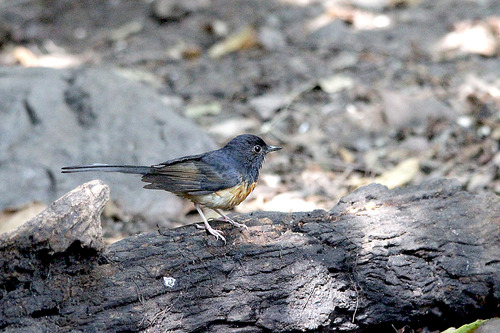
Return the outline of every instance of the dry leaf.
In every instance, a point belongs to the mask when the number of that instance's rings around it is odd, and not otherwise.
[[[188,118],[199,118],[203,116],[212,116],[220,114],[222,112],[222,108],[220,104],[221,103],[213,102],[211,103],[190,105],[186,106],[184,113]]]
[[[343,161],[350,164],[355,162],[356,158],[356,156],[349,150],[343,147],[341,147],[338,152]]]
[[[14,57],[22,66],[27,67],[33,67],[38,65],[38,59],[37,57],[32,51],[25,47],[21,46],[18,46],[14,48],[13,53]]]
[[[348,76],[342,75],[335,75],[333,76],[319,79],[318,82],[319,87],[325,92],[331,94],[345,90],[351,89],[354,85],[354,80]]]
[[[191,60],[198,58],[202,55],[202,48],[196,45],[191,45],[193,46],[186,46],[182,51],[182,56],[184,59]]]
[[[385,172],[380,176],[375,178],[373,182],[379,183],[386,186],[390,189],[407,184],[416,176],[419,170],[419,158],[410,158],[401,162],[396,166],[392,169]]]
[[[330,6],[325,13],[310,21],[307,26],[309,31],[315,31],[329,24],[335,20],[338,19],[352,25],[356,30],[368,30],[385,28],[391,25],[391,20],[389,16],[383,14],[379,14],[368,11],[360,10],[359,9],[347,6]]]
[[[126,39],[132,35],[136,34],[142,31],[143,27],[143,23],[136,21],[132,21],[130,22],[125,24],[116,29],[112,30],[109,34],[109,38],[113,41],[116,42],[121,41]]]
[[[487,22],[482,21],[478,22],[465,21],[457,24],[454,30],[446,35],[439,43],[439,49],[441,53],[448,54],[455,52],[458,53],[477,54],[489,57],[495,56],[497,53],[499,45],[499,41],[492,28]]]
[[[233,52],[250,48],[256,45],[258,40],[257,32],[252,27],[247,27],[239,32],[231,35],[222,41],[215,44],[208,50],[208,55],[212,58],[216,59]]]
[[[27,48],[22,46],[16,46],[12,51],[12,55],[16,62],[20,64],[25,67],[40,67],[59,68],[63,68],[74,67],[80,65],[84,62],[84,57],[69,54],[61,53],[54,53],[42,55],[37,55],[33,52]]]

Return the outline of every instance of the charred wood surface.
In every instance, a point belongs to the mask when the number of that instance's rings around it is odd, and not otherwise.
[[[227,246],[193,226],[134,236],[105,247],[102,241],[100,214],[109,197],[109,188],[99,181],[84,184],[55,202],[45,211],[17,230],[0,236],[0,288],[0,328],[10,332],[97,331],[101,332],[130,331],[164,332],[203,331],[248,332],[337,330],[347,332],[401,325],[424,324],[440,328],[450,324],[498,314],[500,294],[500,199],[492,194],[472,194],[462,190],[455,181],[437,180],[419,186],[393,190],[374,184],[359,189],[342,199],[332,210],[297,213],[258,213],[234,216],[237,221],[249,225],[249,230],[241,231],[228,224],[212,224],[226,233]]]

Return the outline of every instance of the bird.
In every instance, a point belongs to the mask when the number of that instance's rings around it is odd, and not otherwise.
[[[282,149],[282,147],[269,145],[260,137],[250,134],[241,134],[230,140],[226,145],[219,149],[195,155],[191,155],[169,160],[165,162],[149,166],[98,164],[69,166],[61,168],[61,173],[69,173],[99,171],[142,175],[141,181],[149,183],[143,187],[147,189],[168,191],[193,202],[197,211],[203,220],[204,226],[198,228],[204,228],[207,232],[226,243],[225,238],[222,231],[212,228],[204,214],[202,207],[212,209],[221,216],[221,220],[229,223],[236,227],[248,229],[246,225],[238,223],[224,214],[222,210],[231,209],[243,202],[255,188],[264,159],[268,153]]]

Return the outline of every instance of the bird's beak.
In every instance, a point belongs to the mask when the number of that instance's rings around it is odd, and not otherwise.
[[[268,153],[269,152],[280,150],[282,149],[282,147],[276,146],[268,146],[267,149]]]

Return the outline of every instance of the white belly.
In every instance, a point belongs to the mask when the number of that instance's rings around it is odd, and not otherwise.
[[[209,194],[196,196],[192,195],[186,195],[185,197],[196,203],[200,204],[209,208],[223,209],[224,210],[230,209],[236,206],[246,199],[247,196],[252,192],[255,187],[256,183],[251,184],[247,184],[243,183],[242,185],[238,185],[228,189],[222,190]]]

